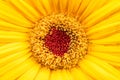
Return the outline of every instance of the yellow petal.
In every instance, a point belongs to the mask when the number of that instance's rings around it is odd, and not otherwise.
[[[46,68],[41,68],[36,77],[35,80],[49,80],[50,72],[50,70]]]
[[[13,53],[10,55],[5,57],[1,57],[0,60],[0,67],[9,63],[10,62],[20,58],[21,57],[27,54],[31,54],[27,52],[31,51],[29,49],[25,49],[25,50]]]
[[[60,12],[66,14],[68,12],[66,12],[68,8],[67,9],[68,5],[68,1],[70,0],[60,0]],[[51,4],[51,6],[52,6],[52,5]]]
[[[49,0],[50,5],[53,12],[54,13],[59,13],[60,11],[60,6],[61,0],[56,0],[52,1],[54,0]],[[65,1],[66,1],[67,0],[65,0]]]
[[[106,18],[110,17],[112,14],[120,10],[120,5],[119,1],[115,0],[113,1],[112,1],[108,4],[107,4],[94,12],[90,15],[84,20],[83,19],[82,25],[83,23],[86,27],[90,27],[98,23]],[[99,15],[99,16],[98,17],[98,15]]]
[[[82,1],[83,0],[75,0],[77,1],[72,0],[68,0],[67,5],[67,11],[66,11],[68,15],[71,14],[69,15],[76,16],[76,14],[79,8]]]
[[[118,68],[119,69],[120,71],[120,68]]]
[[[112,66],[112,69],[110,65],[107,66],[105,64],[105,67],[103,67],[104,65],[104,63],[96,61],[97,62],[93,62],[97,59],[94,59],[94,61],[91,61],[87,56],[86,59],[79,63],[80,68],[87,74],[92,77],[96,80],[119,80],[119,77],[116,76],[119,74],[118,71],[116,71],[116,68],[115,70]],[[113,71],[115,71],[114,74],[113,75]],[[118,73],[115,74],[115,72],[116,72]],[[100,64],[97,64],[98,63]],[[109,67],[110,66],[110,69]]]
[[[29,44],[26,42],[17,42],[15,43],[11,43],[4,45],[0,47],[0,58],[3,57],[10,55],[16,52],[18,52],[25,49],[29,47]]]
[[[71,2],[74,5],[71,7],[70,3],[69,4],[68,12],[69,10],[71,11],[72,10],[72,14],[73,14],[73,16],[77,17],[77,16],[79,16],[79,15],[77,15],[77,13],[79,9],[82,2],[82,0],[76,0],[75,2],[74,0],[68,1]],[[74,8],[70,10],[69,8]],[[71,1],[72,1],[72,2]]]
[[[108,37],[102,39],[94,40],[90,40],[91,43],[96,44],[117,44],[115,45],[120,44],[120,33],[115,33],[117,34],[114,34]]]
[[[119,19],[120,15],[120,11],[117,12],[109,17],[96,24],[93,26],[87,28],[86,31],[90,32],[88,31],[90,31],[101,27],[107,25],[118,22],[120,21],[120,17]]]
[[[92,56],[88,56],[89,60],[88,58],[89,61],[93,62],[98,65],[102,68],[108,72],[116,78],[116,80],[119,80],[120,78],[119,74],[120,75],[119,69],[118,71],[115,67],[113,67],[105,62],[97,58]],[[114,80],[115,80],[115,79],[114,78]]]
[[[105,37],[110,36],[116,33],[120,33],[120,22],[114,22],[116,23],[112,23],[108,25],[104,25],[98,28],[93,29],[87,32],[87,34],[90,40],[91,39],[98,39],[107,38]]]
[[[120,54],[113,54],[115,53],[112,54],[100,52],[89,52],[90,55],[100,58],[106,61],[111,61],[120,63]]]
[[[84,12],[88,5],[90,1],[91,0],[82,0],[82,1],[80,5],[76,14],[76,17],[77,15],[79,19],[80,15]]]
[[[0,43],[0,47],[6,44],[9,44],[5,42],[1,42],[3,43]]]
[[[36,76],[38,71],[39,71],[40,65],[39,65],[36,63],[34,63],[29,70],[20,76],[17,80],[34,80],[35,76]]]
[[[88,51],[101,52],[105,52],[109,53],[107,52],[112,53],[120,53],[120,46],[119,45],[117,46],[105,45],[100,45],[94,44],[90,44],[88,48]]]
[[[26,2],[23,0],[13,1],[15,0],[9,0],[11,1],[8,0],[9,3],[10,1],[10,5],[14,6],[12,7],[16,9],[24,16],[29,20],[33,22],[37,21],[38,20],[40,16],[38,12],[31,6]]]
[[[107,0],[98,0],[94,1],[96,0],[91,0],[85,10],[80,16],[80,21],[84,21],[85,17],[86,18],[95,11],[97,10],[103,6],[105,6],[103,5],[107,2],[108,4],[109,0],[105,1]]]
[[[39,12],[40,16],[46,16],[48,13],[49,15],[51,11],[49,2],[47,1],[49,0],[28,0],[31,4],[32,2],[33,7]]]
[[[6,72],[2,77],[1,75],[0,80],[10,80],[8,79],[14,80],[18,78],[19,76],[25,72],[30,69],[33,64],[33,61],[30,59],[32,58],[28,59],[18,66],[8,72]]]
[[[26,32],[30,31],[28,30],[30,29],[26,28],[13,24],[10,23],[5,21],[0,21],[0,30],[13,31]]]
[[[25,55],[20,58],[13,60],[15,61],[10,62],[5,65],[1,67],[0,68],[0,72],[1,70],[0,75],[1,76],[6,75],[7,72],[10,72],[19,66],[21,66],[22,63],[24,63],[24,60],[26,63],[25,59],[26,61],[31,55],[32,54],[29,54]],[[8,76],[9,76],[9,75],[8,74]],[[0,80],[1,80],[1,79],[0,78]]]
[[[50,6],[49,0],[40,0],[40,2],[47,14],[49,14],[53,13]]]
[[[96,65],[93,65],[89,63],[88,60],[85,60],[79,63],[79,65],[82,71],[84,71],[84,72],[86,75],[88,75],[93,78],[93,80],[101,80],[101,76],[104,77],[100,74],[100,71],[104,71],[99,69],[98,66],[96,67]],[[103,74],[107,74],[103,72]],[[96,70],[96,69],[98,69]],[[98,70],[98,71],[97,71]],[[103,79],[102,79],[103,80]]]
[[[63,69],[62,72],[62,76],[63,80],[74,80],[71,74],[70,75],[70,71],[66,70]]]
[[[0,19],[3,20],[7,21],[7,22],[15,24],[19,26],[27,27],[31,27],[31,24],[33,24],[18,12],[15,11],[15,9],[11,8],[12,7],[8,5],[7,2],[6,2],[2,0],[0,2]],[[7,13],[10,12],[10,14]]]
[[[120,67],[120,62],[119,62],[107,61],[107,62],[113,66],[118,67]]]
[[[74,80],[93,80],[93,79],[89,77],[89,76],[82,72],[80,68],[74,68],[72,69],[71,70],[71,75],[73,76]]]
[[[62,76],[61,70],[53,70],[52,72],[51,70],[50,80],[64,80],[64,78]]]
[[[28,39],[28,34],[26,33],[17,32],[7,31],[0,31],[0,42],[8,42],[21,41],[27,41]]]

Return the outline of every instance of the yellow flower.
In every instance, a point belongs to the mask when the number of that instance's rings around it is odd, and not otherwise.
[[[0,80],[120,80],[120,0],[0,0]]]

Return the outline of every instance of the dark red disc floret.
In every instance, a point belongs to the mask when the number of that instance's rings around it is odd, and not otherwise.
[[[59,30],[55,28],[51,28],[50,32],[48,32],[50,33],[45,36],[45,46],[55,55],[59,56],[63,56],[65,52],[66,53],[67,52],[69,47],[70,41],[70,36],[65,33],[67,32],[60,30]]]

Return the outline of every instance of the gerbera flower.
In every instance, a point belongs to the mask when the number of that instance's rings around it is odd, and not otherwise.
[[[120,0],[0,0],[0,80],[120,80]]]

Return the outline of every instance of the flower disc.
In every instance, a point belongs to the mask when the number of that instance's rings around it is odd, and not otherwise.
[[[34,27],[31,31],[30,42],[32,46],[31,46],[33,54],[33,55],[37,61],[38,62],[43,66],[49,67],[51,69],[61,69],[63,68],[68,69],[77,66],[78,62],[86,55],[87,49],[87,38],[85,33],[84,30],[79,22],[77,22],[77,20],[71,17],[65,15],[59,14],[55,15],[47,16],[43,18],[37,23],[36,23]]]

